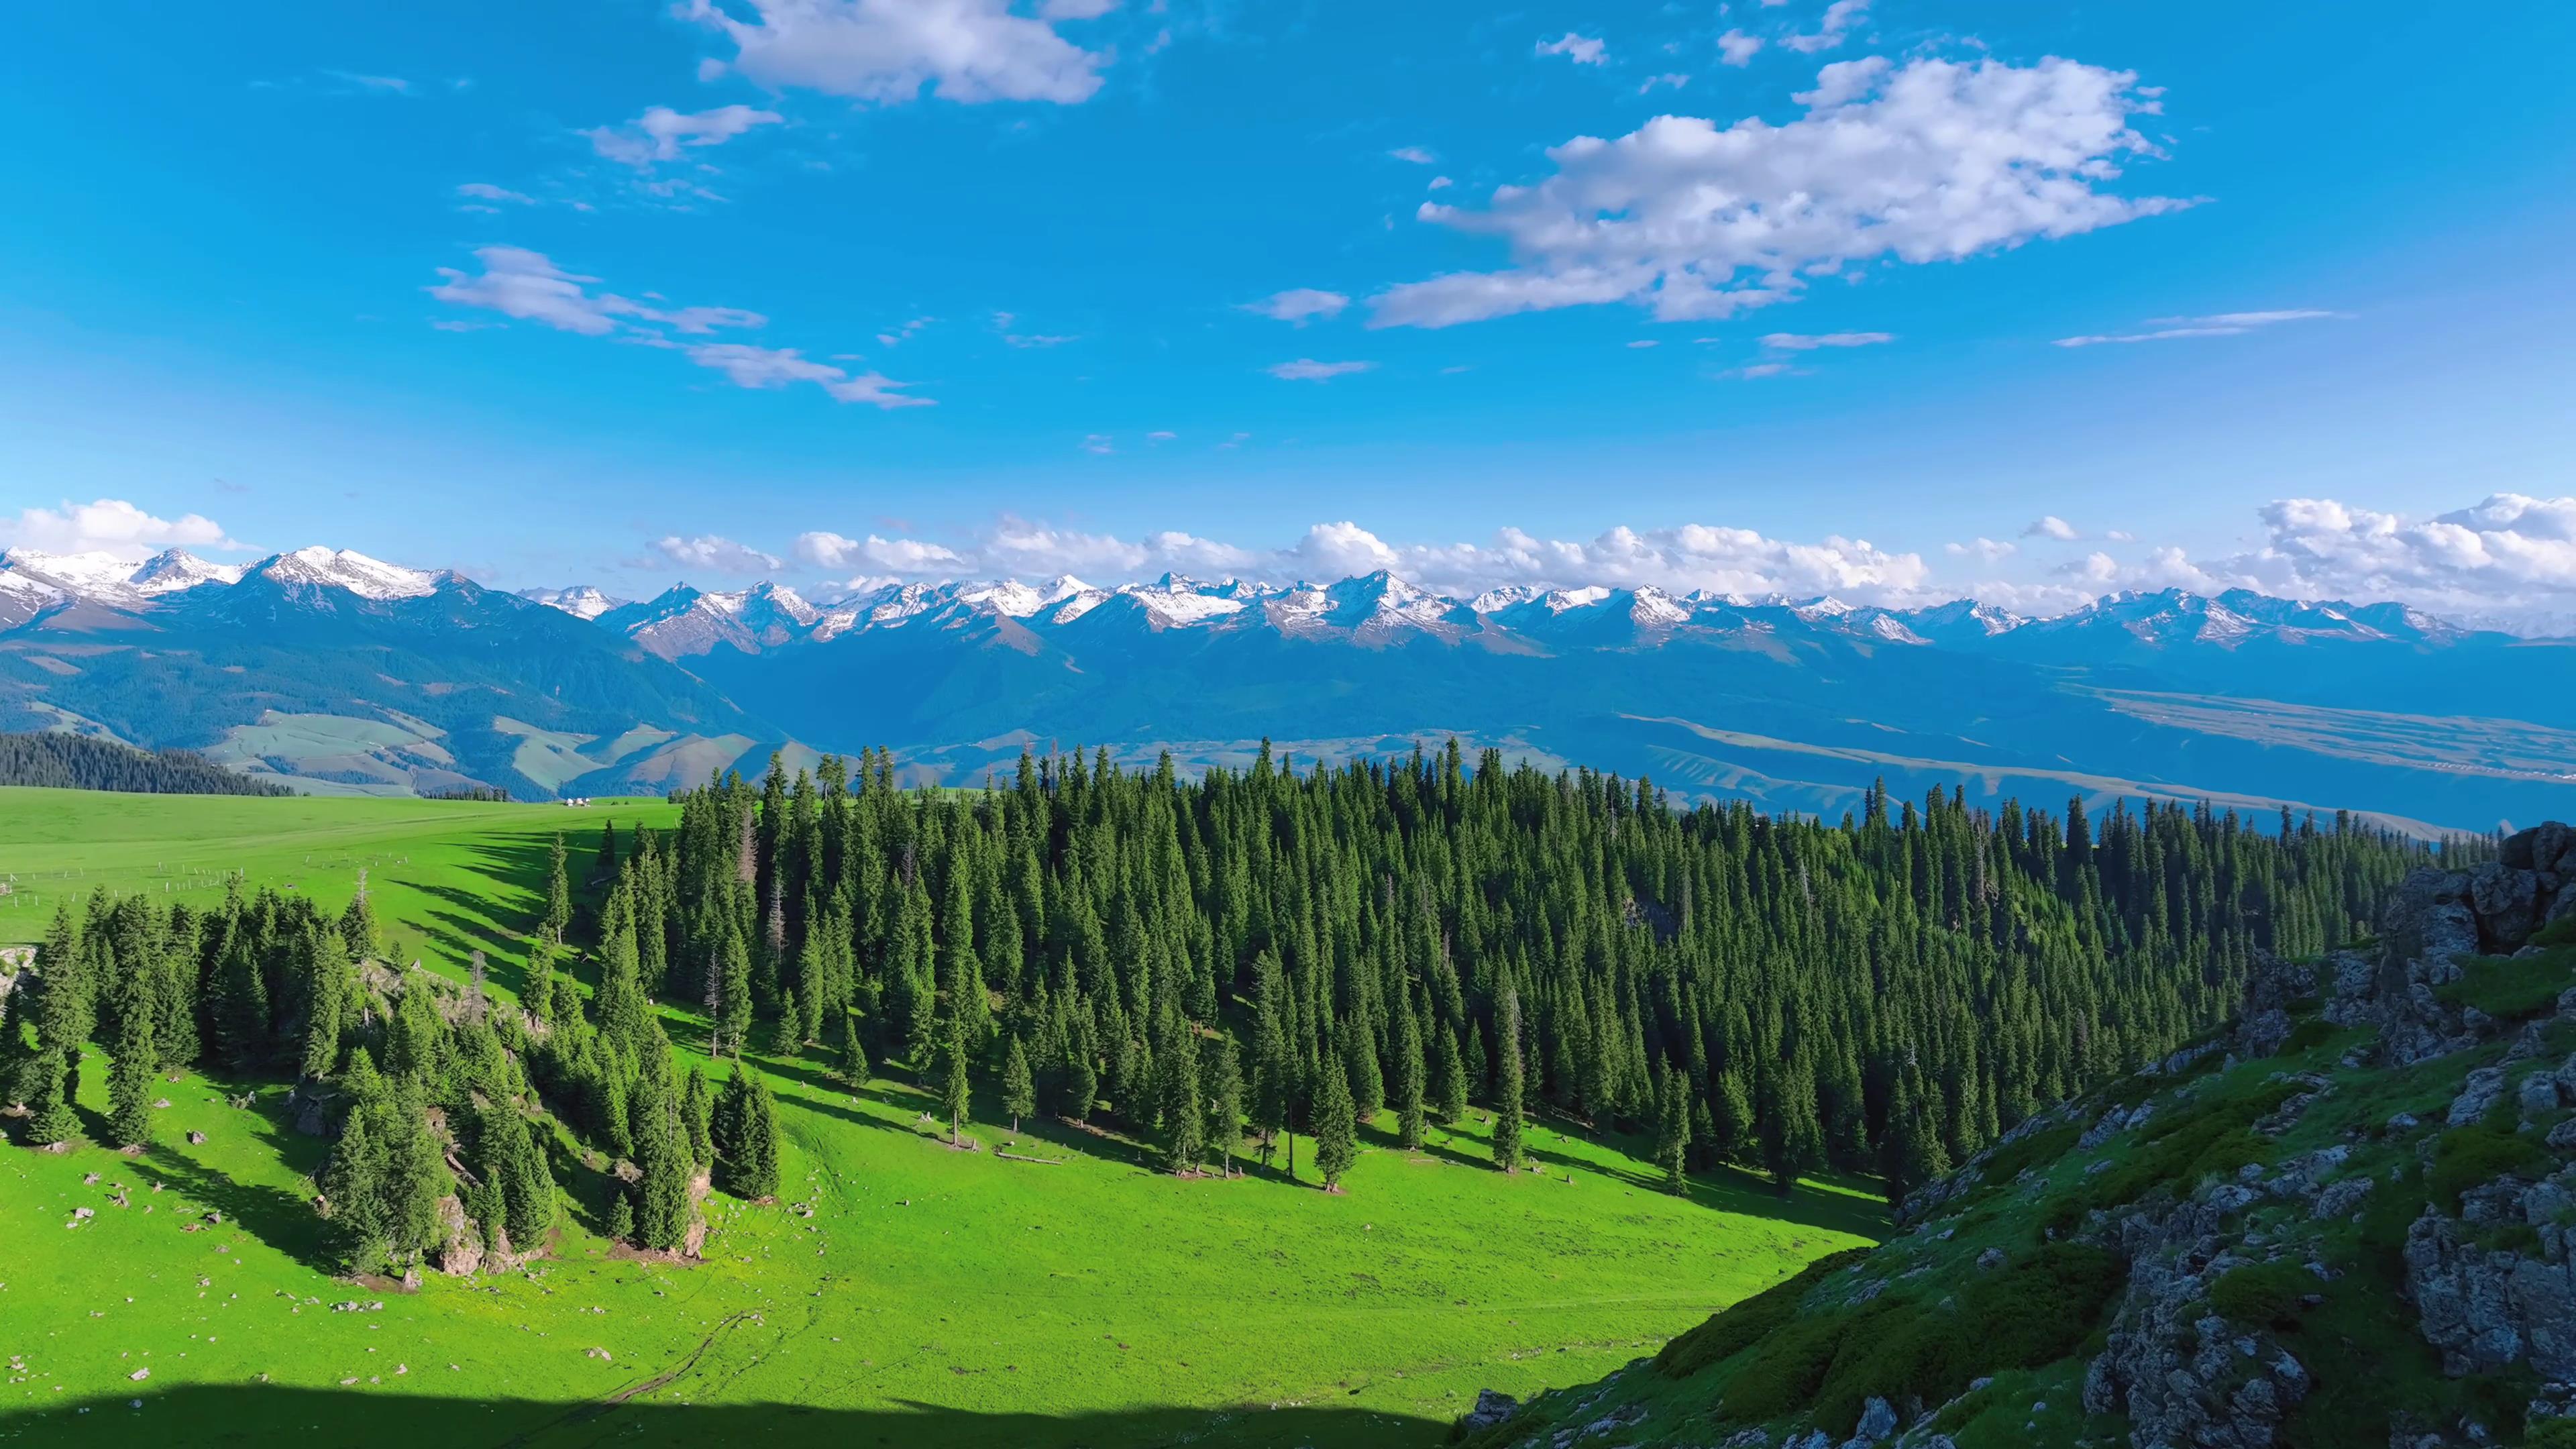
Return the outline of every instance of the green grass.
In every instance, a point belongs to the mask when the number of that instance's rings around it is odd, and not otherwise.
[[[2436,988],[2436,995],[2448,1005],[2472,1007],[2498,1020],[2513,1021],[2536,1016],[2551,1009],[2560,994],[2576,982],[2576,945],[2545,945],[2539,955],[2524,959],[2485,957],[2464,962],[2461,977]]]
[[[783,1204],[752,1208],[718,1198],[705,1262],[681,1268],[608,1257],[585,1210],[531,1273],[468,1281],[432,1277],[418,1294],[352,1285],[321,1270],[309,1179],[323,1145],[291,1130],[278,1084],[261,1085],[248,1111],[224,1103],[251,1083],[172,1081],[151,1156],[0,1150],[0,1349],[24,1365],[0,1376],[0,1436],[56,1443],[427,1443],[630,1444],[734,1438],[863,1445],[1434,1444],[1486,1386],[1521,1395],[1598,1378],[1727,1305],[1883,1230],[1875,1200],[1819,1185],[1783,1200],[1741,1173],[1697,1178],[1687,1200],[1664,1194],[1640,1144],[1532,1125],[1539,1175],[1495,1175],[1477,1121],[1406,1154],[1381,1120],[1338,1196],[1319,1192],[1301,1139],[1298,1182],[1257,1168],[1240,1181],[1182,1181],[1149,1170],[1141,1144],[1044,1122],[974,1135],[1044,1164],[948,1150],[917,1122],[930,1097],[891,1080],[854,1095],[807,1062],[763,1062],[781,1101]],[[569,828],[579,874],[602,819],[668,821],[663,805],[559,808],[393,800],[214,800],[3,791],[0,863],[41,906],[0,907],[0,936],[34,939],[61,894],[95,886],[216,891],[227,864],[340,903],[365,864],[390,933],[452,970],[475,945],[516,964],[550,834]],[[103,1130],[105,1072],[94,1058],[81,1097],[92,1131]],[[574,1201],[599,1201],[593,1173],[563,1173]],[[703,1031],[675,1015],[671,1034],[692,1054]],[[385,1303],[381,1312],[331,1313],[346,1299]],[[615,1408],[606,1399],[676,1374]],[[182,1233],[208,1207],[226,1221]]]

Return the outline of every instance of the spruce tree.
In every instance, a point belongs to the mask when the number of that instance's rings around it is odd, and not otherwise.
[[[545,907],[541,923],[543,932],[548,938],[558,941],[564,940],[572,917],[572,899],[566,845],[562,834],[558,831],[553,837],[549,849]]]
[[[1525,1164],[1524,1131],[1525,1095],[1520,1036],[1520,1004],[1516,988],[1506,985],[1497,1008],[1495,1058],[1496,1062],[1495,1113],[1492,1147],[1496,1165],[1507,1173],[1519,1170]]]
[[[38,1065],[37,1090],[32,1100],[27,1139],[34,1146],[55,1146],[76,1141],[80,1131],[78,1119],[69,1100],[70,1084],[77,1080],[61,1051],[45,1051]]]
[[[1687,1197],[1688,1185],[1684,1172],[1684,1157],[1690,1138],[1685,1093],[1686,1084],[1679,1072],[1660,1071],[1656,1074],[1654,1092],[1657,1123],[1656,1157],[1665,1174],[1667,1191]]]
[[[732,1056],[738,1063],[747,1045],[753,1018],[750,952],[739,930],[728,931],[721,947],[720,978],[716,1008],[716,1054]]]
[[[1034,1081],[1024,1044],[1015,1034],[1010,1041],[1002,1083],[1003,1109],[1011,1118],[1011,1131],[1016,1137],[1022,1116],[1033,1115],[1036,1109]]]
[[[711,1167],[715,1158],[712,1128],[712,1096],[703,1071],[693,1064],[687,1075],[682,1093],[681,1120],[692,1160],[701,1169]]]
[[[152,992],[153,974],[139,964],[124,974],[118,1005],[117,1038],[110,1078],[110,1138],[119,1146],[137,1148],[149,1146],[152,1133],[152,1103],[159,1063],[153,1038],[159,1012]]]
[[[1097,1101],[1099,1087],[1091,1050],[1077,1039],[1068,1049],[1065,1073],[1064,1114],[1069,1121],[1078,1124],[1087,1123]]]
[[[1236,1174],[1235,1160],[1240,1151],[1243,1129],[1243,1086],[1239,1049],[1232,1032],[1219,1027],[1216,1051],[1207,1059],[1206,1108],[1207,1137],[1206,1150],[1217,1162],[1223,1175],[1230,1178]]]
[[[381,1181],[385,1171],[383,1151],[373,1139],[366,1105],[362,1102],[352,1111],[318,1183],[327,1210],[328,1236],[335,1261],[345,1270],[357,1273],[377,1265],[385,1259],[388,1234]]]
[[[1339,1180],[1355,1159],[1354,1107],[1343,1071],[1328,1069],[1318,1073],[1318,1088],[1312,1108],[1310,1125],[1316,1163],[1326,1191],[1339,1191]]]
[[[1431,1110],[1433,1116],[1445,1127],[1453,1126],[1467,1115],[1468,1107],[1468,1073],[1460,1058],[1455,1035],[1445,1027],[1435,1026],[1432,1033],[1435,1050],[1432,1067]]]
[[[299,1074],[305,1081],[326,1078],[337,1068],[343,1027],[344,1003],[353,986],[347,949],[343,937],[336,931],[317,932],[310,946],[310,979],[304,1041],[299,1062]]]
[[[613,1187],[610,1212],[606,1232],[611,1242],[630,1243],[636,1239],[635,1218],[629,1192],[625,1184],[619,1183]]]
[[[949,1016],[942,1044],[941,1079],[943,1109],[949,1123],[951,1146],[963,1146],[963,1129],[968,1117],[970,1093],[968,1057],[967,1025],[960,1014],[952,1012]]]
[[[801,1054],[804,1019],[794,992],[790,990],[784,994],[772,1044],[772,1055],[784,1059],[793,1059]]]
[[[1426,1070],[1419,1028],[1409,1002],[1402,1002],[1398,1011],[1395,1056],[1397,1071],[1396,1101],[1400,1144],[1408,1151],[1421,1149],[1425,1138],[1426,1098]]]
[[[1197,1172],[1205,1145],[1206,1129],[1203,1110],[1200,1059],[1196,1029],[1184,1020],[1174,1035],[1171,1049],[1165,1053],[1161,1066],[1165,1087],[1162,1111],[1166,1135],[1166,1166],[1177,1175]]]
[[[869,1077],[869,1064],[860,1040],[855,1017],[846,1012],[839,1012],[840,1032],[838,1072],[843,1083],[854,1092],[864,1089]]]

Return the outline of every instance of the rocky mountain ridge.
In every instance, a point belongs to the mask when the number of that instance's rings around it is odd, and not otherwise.
[[[2379,937],[2311,962],[2262,962],[2240,1018],[2133,1075],[2028,1121],[1898,1210],[1898,1232],[1877,1250],[1825,1260],[1783,1286],[1730,1308],[1603,1382],[1518,1405],[1489,1394],[1461,1424],[1475,1449],[1717,1445],[1730,1449],[1981,1449],[2030,1444],[2186,1449],[2576,1444],[2576,832],[2553,822],[2506,838],[2496,859],[2465,871],[2418,870],[2385,902]]]

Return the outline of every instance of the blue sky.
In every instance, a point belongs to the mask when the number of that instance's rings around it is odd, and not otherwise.
[[[2576,96],[2529,79],[2521,58],[2576,52],[2576,13],[2560,6],[1975,4],[1941,0],[1490,7],[1061,0],[736,0],[187,7],[99,0],[22,14],[0,98],[14,226],[0,228],[0,543],[272,549],[322,542],[516,585],[590,580],[625,594],[774,573],[812,587],[914,573],[1322,572],[1386,562],[1444,588],[1520,579],[1777,587],[1899,599],[1965,590],[2040,609],[2117,584],[2256,582],[2283,592],[2404,595],[2475,613],[2576,607],[2566,169]]]

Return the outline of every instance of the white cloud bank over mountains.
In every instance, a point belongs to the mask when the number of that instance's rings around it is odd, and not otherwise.
[[[2091,535],[2052,515],[2022,531],[2044,543],[2095,541],[2104,546],[2050,566],[2013,543],[1985,537],[1943,545],[1938,566],[1924,555],[1838,534],[1802,543],[1743,528],[1698,524],[1649,529],[1615,527],[1589,539],[1550,539],[1507,526],[1483,541],[1440,543],[1391,541],[1350,520],[1317,523],[1283,547],[1248,547],[1173,530],[1129,539],[1005,515],[973,538],[943,541],[816,531],[800,535],[787,552],[802,567],[858,585],[901,579],[1085,576],[1097,582],[1151,577],[1167,570],[1191,575],[1322,582],[1384,569],[1424,588],[1463,598],[1501,587],[1655,586],[1667,590],[1809,597],[1830,594],[1849,602],[1907,608],[1965,596],[2035,614],[2059,614],[2114,590],[2177,587],[2204,594],[2242,587],[2293,600],[2399,600],[2482,626],[2555,633],[2576,631],[2576,499],[2497,494],[2470,507],[2419,520],[2322,499],[2280,499],[2259,509],[2262,538],[2235,553],[2198,558],[2173,545],[2138,545],[2118,530]],[[776,566],[766,553],[722,540],[694,539],[692,560],[673,557],[745,578]]]
[[[2126,534],[2089,535],[2053,515],[2024,533],[2045,543],[2097,539],[2105,545],[2050,566],[2016,544],[1985,537],[1943,545],[1938,566],[1924,555],[1838,534],[1803,543],[1730,526],[1614,527],[1588,539],[1550,539],[1505,526],[1485,540],[1444,543],[1391,541],[1350,520],[1317,523],[1283,546],[1254,548],[1168,529],[1133,539],[1006,515],[970,538],[935,540],[877,533],[802,532],[781,555],[718,534],[670,534],[648,543],[649,566],[744,579],[794,568],[862,587],[894,580],[1081,575],[1102,583],[1172,572],[1320,583],[1385,569],[1419,586],[1462,599],[1500,587],[1638,586],[1803,598],[1829,594],[1851,603],[1912,607],[1965,596],[2035,614],[2059,614],[2113,590],[2177,587],[2204,594],[2242,587],[2293,600],[2403,601],[2459,621],[2529,633],[2576,634],[2576,498],[2497,493],[2467,507],[2419,519],[2323,499],[2279,499],[2258,509],[2261,537],[2234,553],[2196,558],[2176,545],[2120,545]],[[203,514],[161,518],[125,500],[105,498],[0,515],[0,546],[52,554],[101,553],[132,561],[172,545],[230,553],[249,549]]]

